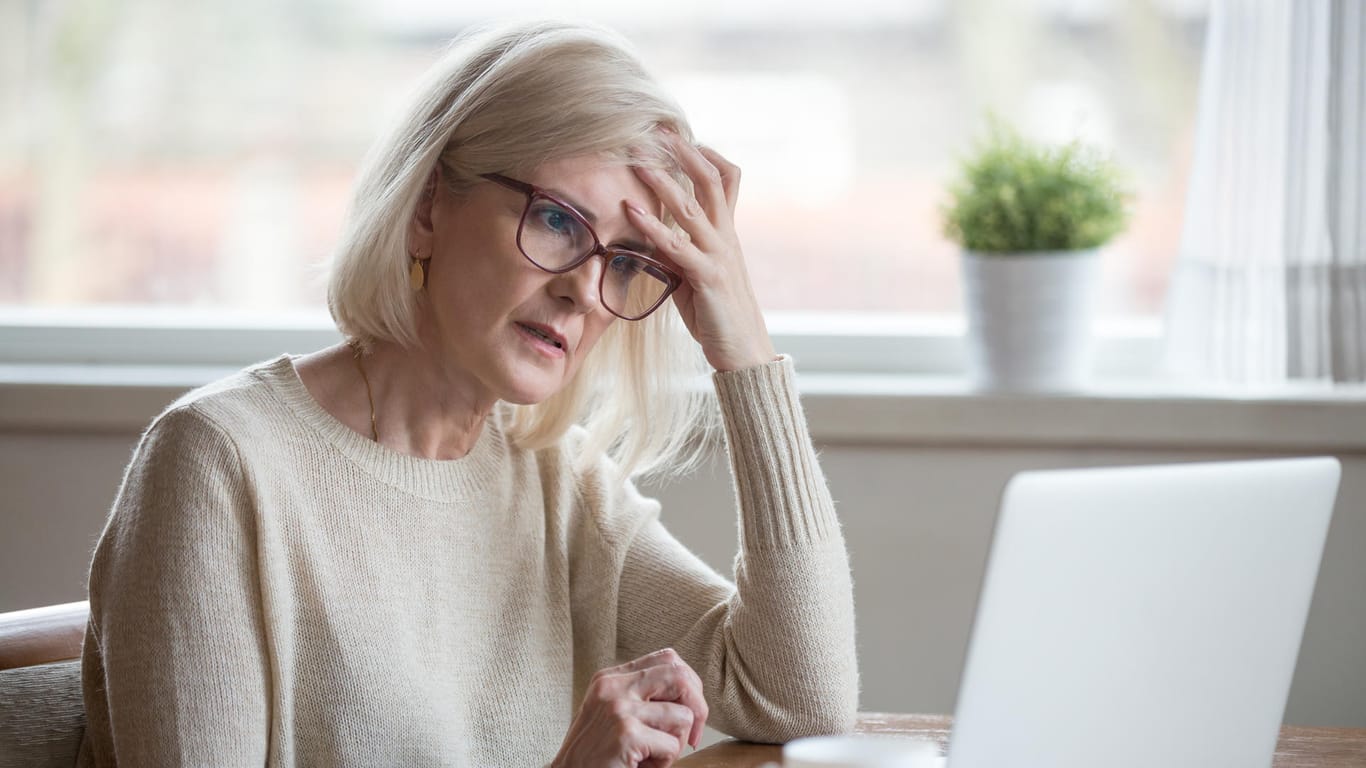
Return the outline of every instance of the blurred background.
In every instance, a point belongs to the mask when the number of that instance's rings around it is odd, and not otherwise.
[[[601,22],[626,34],[690,113],[699,136],[745,169],[739,224],[761,301],[767,310],[945,316],[959,310],[956,248],[940,234],[939,207],[955,163],[995,112],[1038,139],[1083,139],[1105,148],[1129,170],[1135,195],[1132,227],[1106,251],[1102,314],[1116,319],[1159,315],[1179,235],[1208,0],[845,0],[830,2],[697,0],[682,5],[580,0],[569,15],[549,1],[501,0],[498,17],[551,13]],[[354,172],[373,137],[415,80],[455,34],[491,18],[488,4],[393,0],[239,0],[206,4],[170,0],[0,0],[0,306],[45,308],[133,306],[163,309],[322,310],[324,264],[339,232]]]
[[[978,395],[954,375],[960,330],[957,248],[939,232],[943,190],[993,112],[1035,138],[1094,142],[1128,169],[1134,194],[1131,227],[1104,251],[1103,318],[1136,338],[1113,357],[1141,361],[1156,346],[1185,206],[1209,0],[700,0],[669,4],[579,0],[570,15],[623,31],[688,110],[699,135],[745,169],[738,222],[761,302],[790,327],[781,348],[800,361],[803,406],[841,517],[854,566],[865,711],[951,712],[1001,491],[1014,472],[1031,469],[1328,454],[1344,461],[1342,490],[1285,716],[1290,724],[1366,726],[1366,395],[1169,391],[1153,376],[1076,396],[1017,398]],[[354,173],[373,138],[412,84],[454,35],[497,16],[568,14],[551,2],[386,0],[0,0],[0,489],[0,611],[84,599],[90,555],[129,457],[148,421],[185,391],[264,356],[315,349],[335,340],[323,303],[324,265],[340,230]],[[669,529],[717,570],[729,574],[736,549],[733,491],[726,458],[719,454],[686,482],[644,488],[662,500]],[[1249,59],[1226,59],[1247,102],[1227,119],[1273,144],[1292,122],[1263,74],[1279,71],[1252,25]],[[1218,257],[1258,255],[1242,245],[1265,239],[1237,205],[1207,205]],[[1290,143],[1276,153],[1242,152],[1252,180],[1232,187],[1279,195]],[[1277,20],[1280,3],[1232,1],[1222,6]],[[1260,313],[1236,303],[1212,328],[1238,328]]]

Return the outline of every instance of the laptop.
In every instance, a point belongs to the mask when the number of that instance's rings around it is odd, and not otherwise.
[[[948,768],[1263,767],[1271,765],[1341,474],[1332,457],[1259,461],[1030,472],[1015,475],[1005,490],[961,681],[948,757]]]

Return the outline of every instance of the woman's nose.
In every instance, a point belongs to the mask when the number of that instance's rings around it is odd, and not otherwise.
[[[600,286],[602,270],[606,267],[601,254],[591,257],[574,269],[554,276],[550,287],[556,296],[570,301],[578,310],[587,313],[596,309],[601,305]]]

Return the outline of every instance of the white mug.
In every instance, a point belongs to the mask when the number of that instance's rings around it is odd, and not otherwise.
[[[783,768],[938,768],[944,764],[936,744],[926,740],[884,735],[839,735],[803,738],[787,743],[783,749]]]

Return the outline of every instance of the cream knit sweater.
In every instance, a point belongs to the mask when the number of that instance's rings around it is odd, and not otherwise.
[[[702,677],[714,728],[763,742],[851,728],[858,701],[850,572],[841,532],[805,427],[789,360],[715,376],[735,482],[741,544],[733,585],[702,563],[660,525],[659,504],[616,482],[609,463],[581,475],[571,469],[580,433],[537,453],[512,448],[492,417],[472,451],[457,461],[431,461],[395,453],[342,426],[312,399],[285,356],[188,394],[156,419],[139,444],[94,557],[90,579],[91,618],[82,661],[88,723],[79,765],[332,766],[539,765],[555,756],[593,672],[664,647],[674,647]]]

